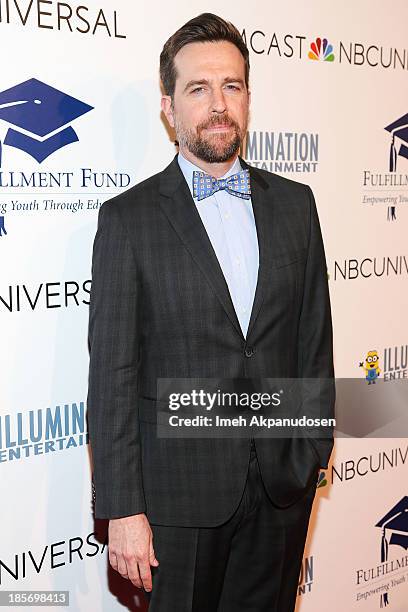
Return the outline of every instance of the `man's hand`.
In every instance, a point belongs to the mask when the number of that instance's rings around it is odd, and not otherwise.
[[[133,584],[139,588],[143,586],[146,591],[152,591],[152,581],[150,565],[157,567],[159,563],[155,556],[153,545],[153,536],[151,528],[145,513],[141,513],[136,515],[115,519],[111,519],[109,523],[109,560],[112,568],[119,572],[124,578],[128,578]]]

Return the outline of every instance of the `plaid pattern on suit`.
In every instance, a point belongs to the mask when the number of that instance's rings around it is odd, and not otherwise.
[[[241,166],[250,170],[253,206],[260,253],[258,280],[247,336],[243,336],[222,271],[175,157],[165,170],[102,204],[93,250],[89,332],[90,361],[88,400],[88,424],[93,457],[97,518],[112,518],[145,512],[152,524],[211,527],[226,521],[237,507],[245,484],[250,444],[249,439],[176,439],[156,437],[156,378],[246,378],[333,378],[332,329],[325,257],[313,193],[307,186],[249,166],[240,158]],[[327,467],[334,440],[305,438],[256,439],[256,448],[264,485],[272,501],[280,507],[295,503],[316,482],[318,467]],[[334,386],[322,409],[321,417],[334,416]]]

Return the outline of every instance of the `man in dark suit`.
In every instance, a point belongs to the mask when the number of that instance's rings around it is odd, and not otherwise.
[[[95,516],[109,519],[109,560],[114,569],[147,592],[151,611],[193,612],[293,612],[299,574],[319,468],[327,466],[333,443],[332,436],[170,438],[157,436],[156,416],[161,404],[156,386],[160,379],[187,378],[333,380],[332,331],[325,256],[314,199],[310,187],[248,166],[238,154],[247,128],[250,97],[248,51],[236,28],[213,14],[203,14],[184,25],[166,42],[159,61],[163,86],[162,109],[177,138],[180,151],[166,169],[105,203],[100,211],[93,254],[89,336],[90,352],[88,415],[94,470]],[[334,394],[330,390],[319,401],[319,416],[333,417]]]

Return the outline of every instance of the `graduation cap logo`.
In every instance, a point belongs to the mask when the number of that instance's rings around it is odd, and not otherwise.
[[[381,551],[381,563],[388,561],[388,550],[390,545],[395,545],[403,547],[406,551],[408,548],[408,496],[405,496],[374,526],[382,528]],[[380,605],[381,608],[389,605],[388,593],[381,594]]]
[[[8,89],[0,93],[0,118],[13,126],[8,130],[3,144],[22,150],[41,163],[54,152],[67,145],[79,140],[77,134],[69,124],[76,119],[93,109],[93,107],[38,80],[33,78]],[[1,142],[0,144],[0,167],[1,163]]]
[[[0,119],[13,126],[8,129],[3,144],[0,140],[0,168],[2,164],[2,144],[19,149],[31,156],[40,164],[52,154],[63,147],[79,140],[75,130],[68,124],[93,109],[93,107],[59,90],[33,78],[0,92]],[[4,223],[4,216],[0,216],[0,236],[7,234]]]
[[[390,132],[392,138],[390,147],[389,164],[389,172],[396,172],[397,166],[397,155],[408,159],[408,135],[408,113],[403,116],[384,128],[386,131]],[[395,142],[396,137],[403,141],[397,153]]]
[[[396,172],[397,168],[397,157],[400,156],[408,159],[408,113],[407,113],[383,129],[391,133],[391,140],[389,156],[389,172]],[[387,219],[390,220],[396,220],[395,206],[391,206],[388,208]],[[396,148],[395,137],[402,141],[397,152],[397,146]]]

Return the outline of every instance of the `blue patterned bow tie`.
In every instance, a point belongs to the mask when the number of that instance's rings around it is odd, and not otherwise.
[[[225,190],[232,195],[245,199],[249,199],[251,194],[249,169],[245,169],[224,179],[217,179],[201,171],[193,171],[193,197],[201,200],[212,195],[219,190]]]

